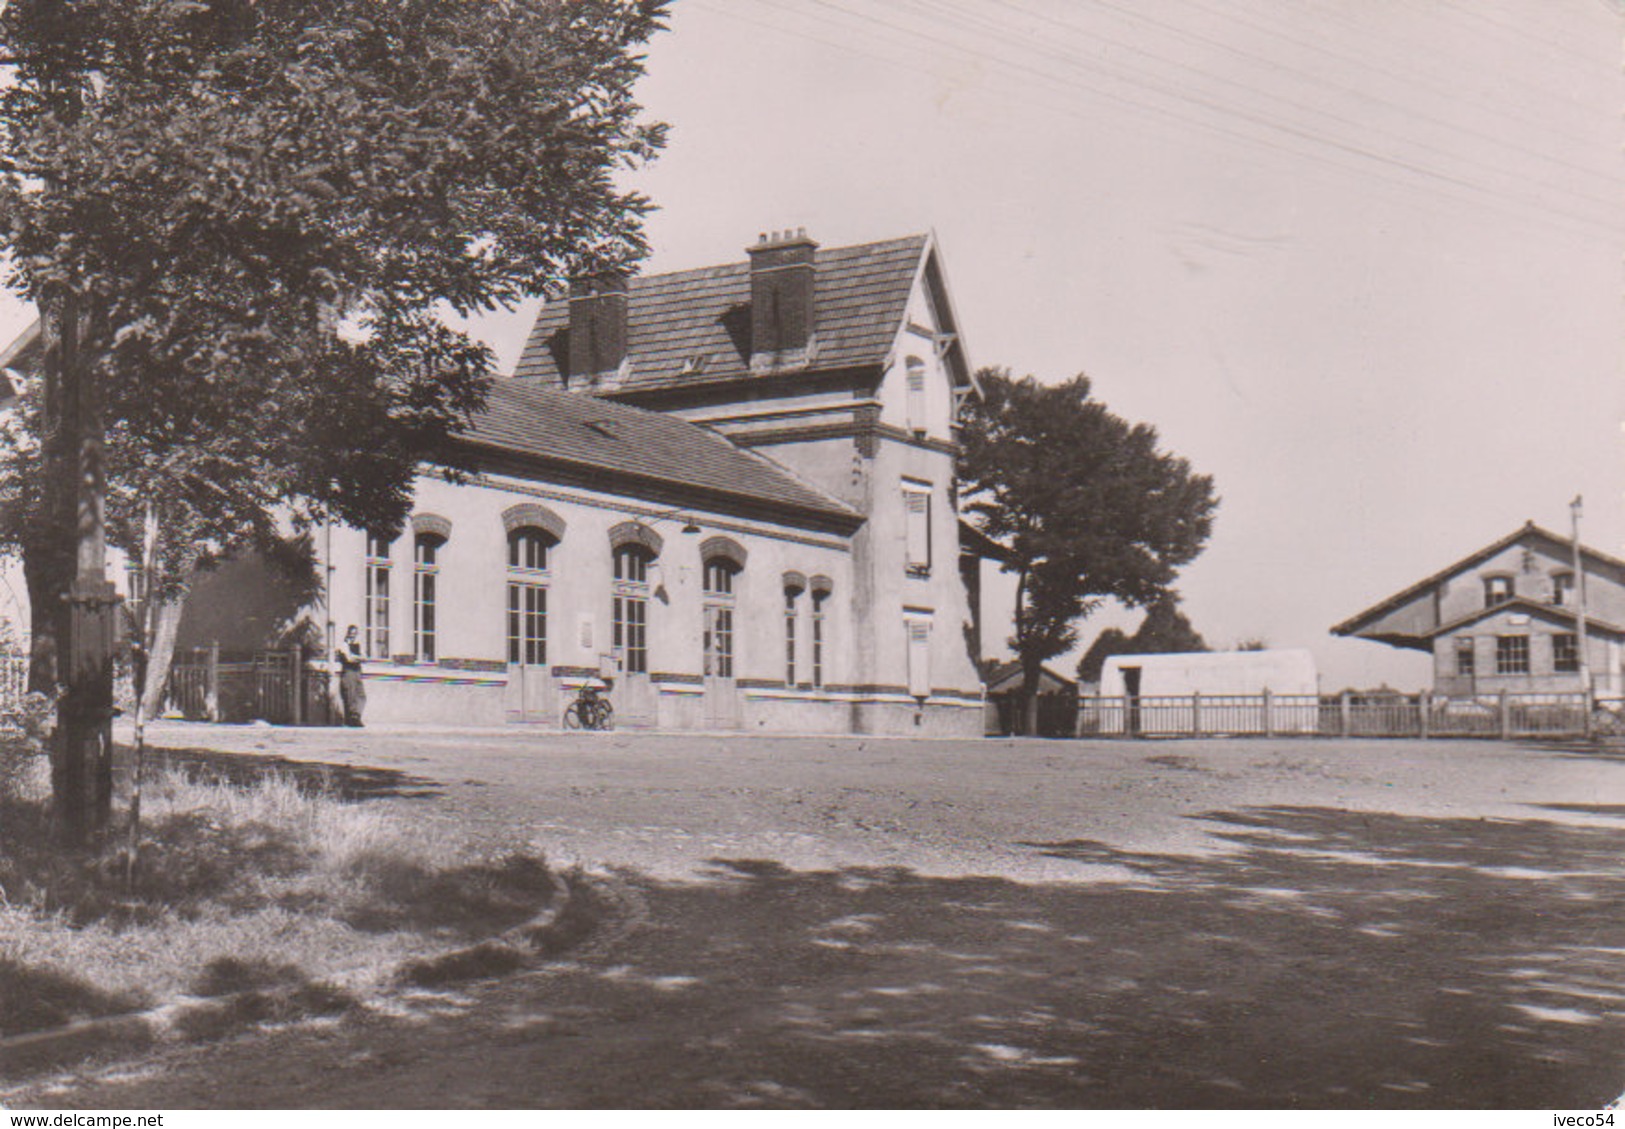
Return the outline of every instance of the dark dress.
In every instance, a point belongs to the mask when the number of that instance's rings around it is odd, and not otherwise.
[[[344,716],[344,724],[360,728],[365,704],[365,692],[362,680],[362,657],[359,643],[347,642],[335,655],[340,668],[340,693]]]

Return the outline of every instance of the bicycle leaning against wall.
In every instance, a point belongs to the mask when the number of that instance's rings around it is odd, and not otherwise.
[[[613,724],[613,707],[607,697],[603,696],[594,682],[589,681],[582,684],[576,698],[566,706],[563,719],[566,729],[609,730]]]

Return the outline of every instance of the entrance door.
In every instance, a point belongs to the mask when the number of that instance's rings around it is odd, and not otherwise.
[[[638,545],[617,549],[615,594],[612,600],[612,645],[620,674],[611,692],[616,727],[652,727],[658,722],[655,691],[650,678],[648,638],[649,606],[647,567],[650,557]]]
[[[547,662],[547,587],[541,584],[512,580],[508,586],[507,622],[508,642],[508,688],[506,706],[509,720],[525,722],[548,722],[555,717],[556,692]]]
[[[735,729],[743,725],[735,674],[734,643],[734,608],[730,605],[713,605],[705,607],[704,650],[704,724],[711,729]]]

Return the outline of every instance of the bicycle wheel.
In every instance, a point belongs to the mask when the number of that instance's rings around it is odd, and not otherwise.
[[[583,728],[582,703],[577,699],[568,704],[565,709],[563,719],[565,728],[573,730]]]
[[[610,730],[612,726],[613,709],[609,701],[599,700],[595,705],[592,728],[600,730]]]

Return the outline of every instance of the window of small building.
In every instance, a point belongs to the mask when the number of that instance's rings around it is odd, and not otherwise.
[[[1552,636],[1554,670],[1559,673],[1578,673],[1580,668],[1577,634],[1571,633],[1559,633]]]
[[[1529,674],[1529,638],[1526,634],[1498,636],[1496,640],[1496,673],[1503,675]]]
[[[547,663],[547,605],[549,579],[549,553],[556,540],[547,531],[533,527],[518,527],[508,532],[507,601],[507,628],[508,662],[513,665],[541,666]]]
[[[1475,661],[1474,640],[1470,637],[1461,637],[1456,640],[1456,672],[1458,676],[1471,676],[1475,674]]]
[[[126,591],[126,604],[132,616],[139,622],[143,614],[148,594],[147,573],[139,564],[131,564],[125,569]]]
[[[364,623],[363,647],[367,656],[376,659],[388,659],[390,645],[390,601],[391,553],[393,541],[378,534],[368,532],[366,540]]]
[[[654,556],[646,547],[636,544],[623,544],[614,550],[612,617],[612,647],[620,654],[623,673],[643,674],[648,672],[649,569]]]
[[[428,663],[437,662],[437,595],[439,564],[438,556],[446,541],[445,537],[432,533],[419,533],[414,538],[414,651],[418,661]]]
[[[704,611],[703,663],[705,676],[728,679],[735,677],[735,623],[736,581],[740,568],[732,559],[714,557],[705,560],[703,574]]]
[[[1484,577],[1485,597],[1485,607],[1493,607],[1511,600],[1515,597],[1514,577],[1507,575],[1498,575]]]
[[[1573,602],[1574,586],[1574,576],[1572,572],[1553,573],[1551,603],[1556,606],[1567,606]]]

